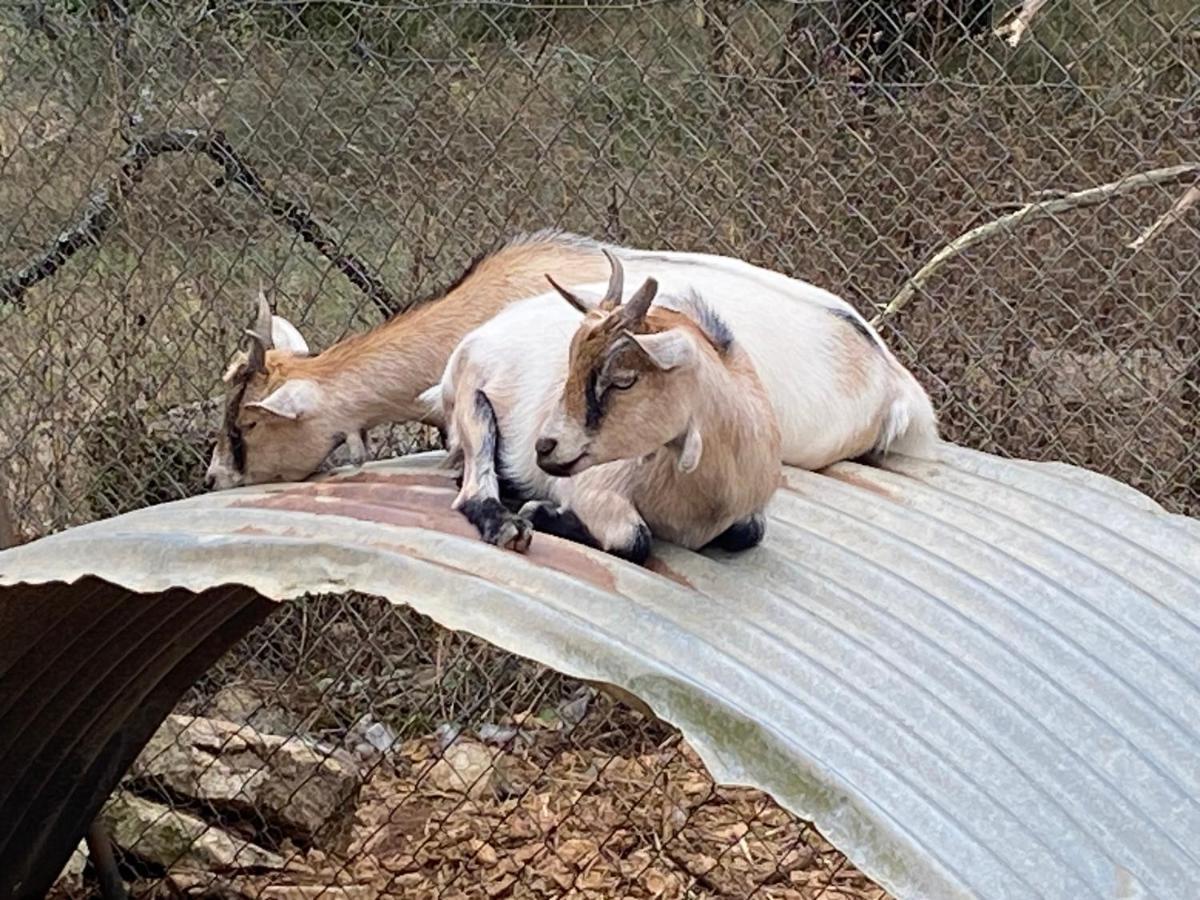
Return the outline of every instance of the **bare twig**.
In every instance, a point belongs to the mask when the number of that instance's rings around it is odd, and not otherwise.
[[[203,154],[222,167],[224,180],[236,183],[262,204],[277,221],[287,225],[325,257],[357,287],[369,297],[385,318],[402,307],[362,261],[353,255],[339,252],[338,243],[301,205],[269,190],[256,172],[237,154],[222,132],[178,128],[139,138],[128,148],[109,184],[92,194],[82,217],[72,228],[61,233],[51,248],[23,268],[0,279],[0,302],[9,301],[23,308],[25,291],[55,273],[68,259],[85,246],[96,244],[115,219],[121,202],[140,181],[149,162],[162,154],[186,152]]]
[[[1017,46],[1030,26],[1033,19],[1044,5],[1047,0],[1024,0],[1015,17],[996,28],[994,32],[995,36],[1004,39],[1012,48]]]
[[[1146,229],[1133,241],[1126,246],[1135,252],[1141,249],[1144,245],[1171,225],[1180,220],[1189,208],[1200,202],[1200,184],[1194,184],[1179,198],[1167,212]]]
[[[1000,233],[1058,213],[1082,207],[1095,205],[1149,186],[1173,182],[1200,173],[1200,162],[1157,169],[1056,198],[1026,204],[1016,211],[970,230],[943,247],[909,279],[891,301],[885,305],[872,321],[873,326],[903,308],[933,277],[947,262],[981,241]]]
[[[18,542],[15,520],[12,515],[8,501],[4,495],[0,494],[0,550],[15,546]]]
[[[89,826],[86,836],[88,853],[98,877],[101,897],[105,900],[126,900],[128,894],[119,872],[113,849],[112,843],[105,830],[97,820]]]

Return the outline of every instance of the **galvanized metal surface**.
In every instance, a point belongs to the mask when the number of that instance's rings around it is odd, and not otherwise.
[[[152,644],[144,627],[114,628],[110,603],[139,604],[161,640],[205,646],[195,635],[196,594],[207,591],[213,621],[254,617],[245,588],[277,601],[313,592],[355,590],[384,596],[569,674],[625,687],[683,730],[719,781],[758,786],[816,825],[860,867],[900,897],[1195,898],[1200,878],[1200,529],[1120,484],[1068,466],[1010,462],[960,448],[946,448],[938,461],[896,459],[884,470],[843,463],[822,474],[787,470],[763,547],[735,558],[700,555],[660,545],[650,571],[539,534],[526,557],[487,548],[448,507],[454,487],[432,454],[378,465],[327,481],[237,490],[161,506],[71,531],[0,554],[0,586],[0,605],[0,773],[0,864],[29,852],[20,829],[66,794],[65,764],[49,774],[29,741],[15,741],[15,707],[60,729],[65,757],[112,761],[96,736],[78,724],[82,704],[102,704],[113,721],[135,714],[136,697],[170,698],[158,685],[171,667],[147,668],[99,687],[70,676],[72,654],[46,654],[52,639],[125,657]],[[67,855],[73,845],[62,824],[39,851]],[[46,712],[46,677],[54,680],[57,699]],[[77,812],[103,799],[76,794]]]

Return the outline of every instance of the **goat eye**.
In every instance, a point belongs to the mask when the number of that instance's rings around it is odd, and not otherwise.
[[[244,424],[239,425],[239,429],[243,434],[252,430],[257,425],[257,421],[252,421]]]
[[[632,371],[624,370],[613,372],[609,379],[609,383],[611,387],[621,390],[627,389],[633,386],[637,379],[636,373]]]

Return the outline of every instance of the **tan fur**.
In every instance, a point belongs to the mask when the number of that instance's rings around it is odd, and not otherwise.
[[[871,368],[872,356],[878,353],[877,348],[867,343],[859,332],[851,327],[844,327],[833,332],[836,345],[835,355],[842,362],[839,383],[840,389],[850,395],[860,393],[868,386],[871,376]]]
[[[569,284],[593,282],[607,276],[608,265],[598,247],[548,237],[510,244],[478,262],[466,278],[440,298],[398,316],[368,332],[348,337],[316,356],[299,356],[274,350],[266,352],[266,372],[251,375],[232,423],[243,428],[246,465],[238,483],[302,479],[315,472],[333,447],[339,434],[351,433],[389,421],[427,421],[439,425],[417,398],[440,379],[450,353],[462,337],[510,303],[546,290],[546,272]],[[296,421],[272,420],[271,415],[245,408],[246,404],[264,398],[290,379],[309,379],[319,386],[323,400],[321,411]],[[214,467],[233,470],[226,423],[214,453]],[[228,403],[242,387],[234,376],[246,355],[242,353],[226,373]]]
[[[632,327],[616,314],[588,316],[572,342],[568,374],[558,408],[569,422],[568,431],[583,436],[591,466],[572,476],[570,505],[606,548],[626,541],[639,513],[655,535],[694,549],[703,546],[733,524],[761,511],[778,485],[781,435],[774,411],[750,358],[735,344],[723,352],[713,345],[698,323],[682,313],[658,306]],[[614,351],[626,329],[637,335],[659,334],[676,328],[689,334],[698,353],[695,363],[664,371],[633,347]],[[588,429],[586,391],[615,351],[617,367],[637,373],[637,381],[628,390],[610,391],[599,426]],[[692,472],[680,471],[678,442],[689,422],[704,441],[698,467]],[[622,466],[594,464],[643,457],[640,463]],[[556,440],[568,432],[554,430]]]
[[[425,411],[415,398],[439,380],[453,347],[466,335],[511,302],[545,291],[547,271],[576,282],[594,281],[607,275],[607,264],[598,250],[569,245],[540,243],[509,246],[480,261],[473,272],[459,285],[439,299],[401,315],[365,333],[346,338],[315,357],[285,357],[276,361],[279,378],[305,377],[336,387],[340,397],[356,407],[372,408],[387,405],[375,415],[399,419],[420,419]],[[386,376],[388,383],[383,385],[372,378],[375,373]],[[387,401],[380,401],[380,392],[389,395]]]
[[[625,303],[591,311],[581,321],[572,315],[514,307],[465,337],[456,350],[434,397],[449,421],[451,446],[462,450],[464,479],[457,505],[488,542],[520,550],[527,546],[529,525],[590,542],[630,559],[644,560],[652,534],[691,548],[702,547],[737,524],[741,526],[732,539],[744,548],[761,537],[761,513],[779,482],[781,437],[776,414],[749,355],[733,341],[727,328],[697,297],[686,312],[666,307],[649,309],[658,284],[649,278]],[[516,516],[499,505],[494,462],[498,458],[506,478],[523,488],[529,501]],[[607,296],[620,297],[621,265],[614,257]],[[577,310],[590,305],[561,288],[565,303]],[[480,415],[480,394],[491,403]]]
[[[638,434],[648,421],[666,419],[671,409],[685,404],[692,409],[705,442],[699,466],[691,473],[679,472],[676,453],[662,449],[634,471],[634,502],[655,535],[692,548],[703,546],[734,523],[762,509],[778,486],[780,433],[770,402],[748,357],[736,347],[723,360],[686,316],[664,310],[652,312],[637,333],[653,333],[673,327],[690,327],[704,353],[697,373],[649,372],[645,361],[639,361],[643,378],[649,378],[653,393],[629,416],[614,408],[606,414],[595,441],[604,447],[604,456],[619,456],[622,446],[637,446]]]

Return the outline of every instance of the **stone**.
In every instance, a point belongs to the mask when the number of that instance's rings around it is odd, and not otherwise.
[[[292,733],[300,723],[279,706],[272,704],[257,691],[247,685],[230,685],[218,691],[207,705],[205,711],[208,717],[248,725],[261,732],[280,734]]]
[[[381,757],[391,756],[395,751],[399,743],[399,739],[392,729],[384,723],[373,719],[370,715],[364,715],[358,719],[348,731],[343,742],[347,750],[360,760],[370,762]]]
[[[1031,369],[1046,374],[1045,386],[1038,392],[1041,402],[1081,404],[1103,402],[1110,406],[1130,405],[1141,411],[1145,403],[1174,400],[1180,391],[1181,377],[1186,370],[1186,360],[1177,354],[1162,350],[1144,348],[1120,352],[1105,350],[1089,352],[1076,352],[1063,349],[1045,350],[1035,347],[1030,350]]]
[[[356,766],[319,751],[299,737],[264,734],[247,725],[219,719],[170,715],[131,767],[133,784],[145,784],[154,790],[199,802],[215,811],[262,822],[303,844],[341,851],[347,842],[362,778]]]
[[[490,793],[497,778],[497,754],[482,744],[471,740],[459,739],[445,750],[443,755],[428,772],[427,778],[434,787],[443,792],[464,794],[472,799],[480,799]]]
[[[56,887],[68,892],[77,890],[83,886],[83,873],[88,860],[88,854],[86,840],[81,840],[61,872],[55,882]]]
[[[283,857],[214,826],[197,816],[133,794],[127,791],[118,791],[98,816],[114,843],[125,853],[166,869],[185,868],[222,871],[280,869],[285,865]]]

